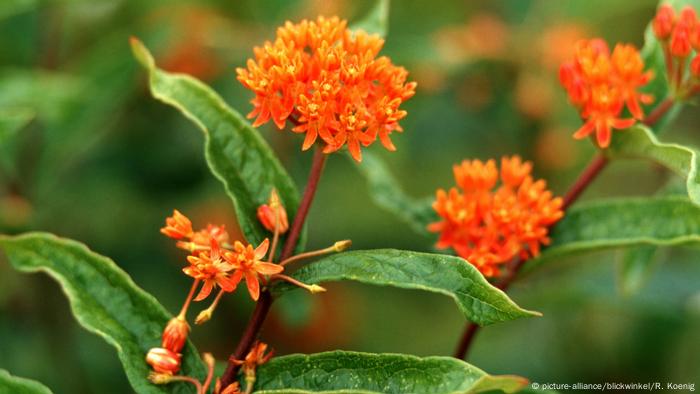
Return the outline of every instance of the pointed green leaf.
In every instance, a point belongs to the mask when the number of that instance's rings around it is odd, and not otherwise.
[[[452,298],[466,318],[480,325],[485,325],[525,317],[538,316],[539,313],[525,310],[516,305],[506,294],[489,283],[475,267],[459,257],[389,249],[353,251],[327,256],[303,267],[294,273],[293,277],[305,283],[316,284],[330,281],[351,280],[369,284],[427,291],[442,294]],[[294,288],[281,283],[277,288],[278,292]]]
[[[649,128],[639,125],[615,134],[611,146],[605,152],[608,157],[615,158],[638,158],[651,160],[666,167],[684,177],[688,195],[693,202],[700,205],[700,174],[698,174],[698,159],[696,150],[677,144],[660,142]]]
[[[477,368],[463,361],[448,357],[419,357],[397,354],[376,354],[341,351],[328,352],[308,355],[298,354],[274,358],[270,362],[259,367],[255,387],[257,393],[337,393],[432,394],[448,393],[454,394],[478,393],[487,391],[498,390],[508,393],[516,392],[528,383],[527,379],[515,376],[492,376]]]
[[[366,178],[370,197],[379,206],[387,211],[392,213],[411,227],[417,234],[428,235],[427,226],[438,220],[437,215],[432,207],[433,197],[418,199],[408,196],[390,172],[385,163],[375,154],[371,152],[364,152],[363,157],[363,163],[357,164],[357,168]]]
[[[276,188],[290,218],[294,217],[299,204],[299,194],[291,178],[257,130],[253,129],[241,115],[226,104],[221,97],[200,81],[187,75],[169,73],[157,68],[152,56],[141,42],[133,38],[131,44],[135,56],[148,72],[150,89],[154,98],[174,107],[199,127],[205,134],[205,154],[210,170],[223,183],[228,194],[233,201],[240,227],[249,242],[256,245],[272,235],[259,222],[256,215],[257,208],[268,201],[272,187]]]
[[[24,378],[17,377],[9,374],[9,372],[3,369],[0,369],[0,394],[52,394],[52,391],[47,387],[36,381]]]
[[[363,30],[368,33],[373,34],[377,34],[382,37],[386,37],[388,32],[389,18],[389,12],[390,0],[376,0],[374,4],[367,14],[361,19],[357,21],[350,26],[350,29],[355,30]]]
[[[696,205],[685,197],[669,196],[670,197],[616,199],[577,205],[568,210],[564,218],[551,229],[552,244],[543,251],[540,257],[528,263],[528,269],[545,262],[568,255],[613,248],[644,245],[669,246],[700,242],[700,206]]]
[[[14,237],[0,235],[0,247],[6,254],[11,265],[22,272],[34,272],[43,271],[59,282],[69,301],[73,313],[79,323],[88,330],[100,336],[117,349],[118,355],[128,379],[135,391],[139,393],[190,393],[192,388],[182,383],[163,386],[152,385],[147,379],[150,369],[144,358],[150,348],[160,346],[162,330],[171,317],[155,298],[138,287],[127,274],[118,267],[112,260],[91,251],[84,244],[43,233],[30,233]],[[193,345],[189,342],[183,352],[181,373],[202,379],[206,374],[205,367]]]

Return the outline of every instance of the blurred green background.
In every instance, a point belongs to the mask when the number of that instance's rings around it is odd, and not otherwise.
[[[30,113],[31,121],[0,148],[0,233],[43,230],[79,240],[113,259],[172,312],[176,312],[190,286],[180,269],[186,256],[157,231],[174,207],[184,212],[200,227],[211,221],[236,228],[231,203],[205,165],[201,133],[173,109],[152,100],[128,47],[128,36],[136,35],[153,49],[162,68],[191,73],[209,83],[234,107],[247,114],[251,95],[236,81],[234,70],[252,55],[252,47],[274,36],[275,28],[285,21],[334,14],[351,20],[369,9],[370,1],[332,0],[263,1],[67,0],[3,0],[0,4],[0,110]],[[623,41],[641,45],[643,31],[656,6],[655,1],[516,1],[396,0],[391,6],[390,33],[383,53],[407,68],[418,83],[417,95],[406,104],[405,132],[393,137],[398,153],[380,152],[406,189],[415,196],[427,196],[452,184],[451,165],[465,158],[488,158],[517,153],[535,162],[537,176],[545,178],[556,193],[563,193],[593,152],[592,144],[570,138],[580,122],[557,82],[557,67],[579,37],[603,36],[608,42]],[[625,296],[618,291],[619,252],[600,253],[547,265],[518,282],[511,295],[520,305],[543,312],[545,317],[500,324],[481,331],[468,360],[489,372],[518,374],[540,382],[698,382],[700,378],[700,250],[687,249],[662,250],[648,284],[637,295]],[[276,303],[262,334],[279,354],[337,349],[449,356],[465,323],[453,302],[438,295],[349,284],[331,284],[327,293],[312,297],[300,291]],[[99,338],[78,327],[57,284],[44,275],[19,275],[0,259],[0,368],[43,382],[58,393],[131,392],[114,351]],[[309,219],[309,247],[323,247],[338,239],[351,238],[356,249],[386,247],[430,251],[434,240],[419,235],[372,203],[361,176],[343,153],[332,156]],[[225,359],[234,346],[253,306],[246,294],[226,297],[213,320],[192,332],[199,349]],[[669,175],[644,161],[614,163],[584,198],[650,194],[666,182]],[[301,138],[268,125],[259,129],[302,187],[311,154],[300,152]],[[688,107],[663,138],[700,146],[697,110]]]

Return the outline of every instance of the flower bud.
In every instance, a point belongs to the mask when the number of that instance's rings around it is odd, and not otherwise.
[[[257,211],[258,218],[262,225],[269,231],[274,232],[277,220],[278,230],[280,234],[285,233],[289,227],[288,219],[286,211],[282,205],[277,193],[274,189],[271,193],[268,203],[260,206]]]
[[[165,373],[151,372],[148,377],[149,381],[150,381],[154,384],[159,385],[168,384],[172,382],[172,375],[168,373]]]
[[[696,55],[692,60],[690,64],[690,68],[692,76],[696,79],[700,79],[700,55]]]
[[[333,247],[335,252],[341,252],[347,249],[352,245],[352,241],[350,240],[341,240],[343,241],[339,241],[335,242]]]
[[[674,30],[671,36],[670,47],[670,51],[673,56],[683,58],[687,57],[690,53],[692,49],[691,42],[691,30],[688,28],[679,24]]]
[[[212,313],[211,309],[205,309],[199,313],[195,320],[195,325],[199,325],[203,324],[211,319]]]
[[[146,357],[146,361],[153,369],[156,372],[164,374],[174,374],[180,369],[180,355],[167,349],[161,348],[151,348]]]
[[[192,225],[191,221],[184,215],[179,212],[178,210],[174,210],[173,215],[170,217],[166,218],[166,226],[159,231],[170,238],[179,239],[191,236],[193,234]]]
[[[673,9],[669,4],[664,4],[659,8],[655,17],[652,23],[653,29],[656,36],[659,40],[667,40],[670,36],[672,32],[675,21],[674,20],[675,18]]]
[[[183,318],[177,317],[170,320],[164,330],[162,338],[162,347],[176,353],[180,353],[187,339],[190,328],[186,321]]]

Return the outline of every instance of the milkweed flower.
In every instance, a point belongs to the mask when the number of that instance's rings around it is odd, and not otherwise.
[[[602,39],[580,40],[576,45],[574,58],[562,64],[560,68],[560,82],[567,91],[570,101],[579,111],[584,121],[584,125],[574,133],[574,138],[581,139],[595,133],[597,143],[602,149],[609,146],[613,129],[625,129],[635,124],[637,120],[644,119],[644,114],[640,104],[649,104],[653,102],[653,96],[639,92],[639,89],[646,85],[654,75],[651,71],[644,71],[644,63],[638,51],[634,46],[626,44],[617,44],[611,53],[606,43]],[[628,110],[632,117],[623,117],[623,108]]]
[[[223,225],[218,226],[209,224],[204,228],[198,231],[193,231],[192,223],[189,218],[177,210],[176,209],[171,217],[166,218],[166,225],[160,231],[165,235],[179,241],[175,244],[178,248],[186,250],[196,255],[201,251],[209,248],[211,239],[214,239],[218,245],[226,245],[229,241],[229,235]]]
[[[240,366],[244,375],[248,387],[252,387],[254,385],[256,378],[256,371],[257,367],[267,362],[273,355],[273,350],[266,354],[265,355],[268,345],[260,341],[256,341],[251,348],[244,360],[237,360],[232,358],[231,361],[234,365]]]
[[[208,297],[213,289],[217,285],[226,292],[230,292],[235,291],[237,284],[228,273],[235,268],[223,259],[221,254],[221,250],[216,240],[212,238],[210,241],[210,250],[203,251],[196,255],[191,255],[187,257],[190,266],[183,268],[183,272],[194,279],[201,280],[203,284],[199,294],[195,297],[195,301],[200,301]]]
[[[487,277],[499,276],[502,265],[516,258],[528,258],[539,254],[541,245],[549,244],[548,227],[563,217],[562,198],[553,197],[544,180],[534,180],[531,174],[533,164],[521,160],[518,156],[502,157],[500,172],[494,160],[483,162],[479,160],[465,161],[452,167],[457,186],[447,191],[438,188],[433,206],[441,220],[428,226],[430,231],[439,233],[437,248],[451,248],[459,255],[475,266]]]
[[[166,225],[160,230],[162,234],[174,239],[180,239],[193,236],[192,224],[189,218],[188,218],[177,210],[174,210],[171,217],[166,218]]]
[[[259,280],[262,275],[272,275],[281,273],[285,268],[280,265],[261,261],[268,252],[269,244],[269,240],[265,239],[256,249],[251,245],[244,245],[240,242],[236,241],[233,246],[233,250],[224,253],[224,257],[227,262],[235,271],[232,275],[230,280],[234,287],[244,278],[249,292],[253,300],[258,301],[260,290]]]
[[[324,153],[335,152],[346,144],[354,160],[361,161],[360,146],[368,146],[378,139],[389,150],[396,150],[389,136],[394,131],[402,131],[398,122],[407,115],[399,106],[414,94],[416,83],[407,81],[408,72],[403,68],[395,66],[388,57],[378,55],[384,43],[380,37],[361,31],[352,31],[347,28],[347,22],[336,17],[329,18],[319,17],[314,21],[304,20],[296,24],[289,22],[277,29],[276,40],[254,48],[255,59],[248,60],[247,67],[236,69],[238,80],[256,95],[251,102],[255,109],[247,116],[255,119],[253,126],[257,127],[271,120],[281,130],[289,119],[294,125],[293,132],[305,134],[302,150],[307,150],[320,138],[325,144]]]

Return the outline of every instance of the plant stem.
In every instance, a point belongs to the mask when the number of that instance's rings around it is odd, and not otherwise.
[[[200,282],[200,280],[196,278],[193,282],[192,286],[178,316],[178,318],[182,318],[180,319],[186,320],[186,314],[190,304],[195,291]]]
[[[315,151],[309,175],[302,200],[296,214],[288,236],[284,245],[280,260],[284,260],[291,256],[297,243],[311,205],[318,187],[318,184],[326,162],[327,155],[323,153],[321,148],[317,147]],[[245,357],[256,338],[269,311],[272,301],[272,296],[268,290],[263,290],[245,330],[233,354],[230,356],[226,370],[221,378],[221,387],[224,388],[235,381],[239,366],[235,365],[231,360],[240,360]]]
[[[565,210],[577,201],[580,196],[597,177],[607,165],[609,161],[602,153],[598,153],[580,175],[565,195],[562,209]],[[454,357],[460,359],[464,359],[480,327],[474,323],[468,322],[464,330],[460,341],[454,353]],[[642,123],[648,126],[652,126],[658,122],[672,107],[675,101],[671,98],[666,98],[646,117]],[[509,271],[509,274],[498,283],[497,287],[505,292],[510,286],[517,276],[521,268],[525,265],[526,259],[519,259]]]
[[[280,260],[284,260],[290,257],[294,251],[299,237],[315,195],[321,175],[325,166],[327,155],[323,153],[321,148],[317,147],[315,151],[311,168],[302,200],[293,222],[288,236],[284,245]]]
[[[589,164],[579,176],[575,182],[566,193],[563,202],[562,209],[565,210],[577,200],[590,184],[608,164],[608,159],[601,153],[597,153]]]

